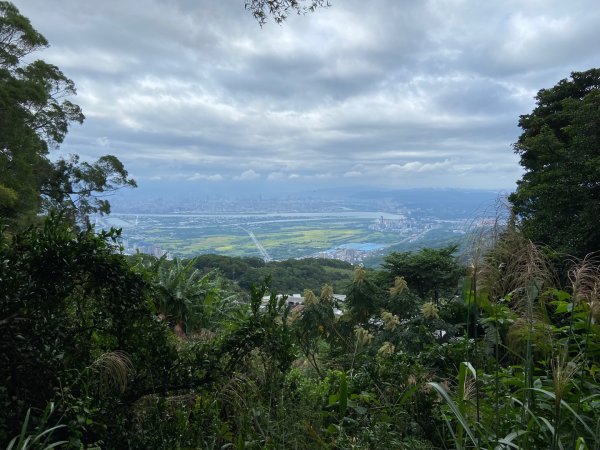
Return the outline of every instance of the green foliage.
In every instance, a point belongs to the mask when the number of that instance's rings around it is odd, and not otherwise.
[[[226,338],[220,348],[221,354],[226,355],[228,359],[225,370],[233,370],[249,363],[248,357],[254,352],[258,352],[263,359],[265,371],[265,377],[269,378],[276,377],[288,370],[295,357],[295,349],[291,330],[288,323],[289,309],[286,304],[286,297],[280,297],[272,293],[266,305],[261,304],[268,288],[267,283],[260,286],[253,286],[251,294],[250,316],[239,324]]]
[[[329,286],[325,286],[320,296],[316,297],[312,291],[306,290],[304,293],[305,302],[303,308],[298,317],[293,323],[293,329],[299,346],[309,362],[320,375],[321,373],[317,359],[317,355],[322,345],[322,342],[335,338],[336,327],[334,311],[335,303],[332,295],[334,290]]]
[[[318,292],[325,283],[332,285],[336,293],[344,292],[352,277],[353,266],[346,262],[328,259],[319,259],[309,258],[297,260],[275,261],[267,263],[257,258],[249,258],[231,257],[216,255],[201,255],[195,258],[195,266],[205,272],[216,269],[224,276],[237,283],[243,290],[248,291],[253,284],[258,284],[267,277],[272,278],[271,286],[273,290],[289,294],[302,292],[306,289]]]
[[[350,314],[354,323],[366,325],[372,315],[381,308],[381,301],[382,293],[381,289],[376,283],[371,274],[361,267],[355,269],[353,280],[347,292],[346,303],[349,309],[348,313]]]
[[[62,224],[59,217],[52,217],[39,229],[33,228],[11,238],[3,236],[0,242],[0,315],[2,319],[0,329],[0,378],[5,388],[0,391],[0,402],[6,412],[0,419],[0,434],[14,429],[28,407],[42,408],[51,401],[55,401],[66,422],[86,421],[94,410],[102,417],[102,410],[117,399],[118,394],[92,400],[91,394],[102,387],[98,383],[102,377],[93,377],[94,362],[104,353],[117,349],[128,354],[136,373],[136,382],[129,389],[144,389],[152,378],[162,378],[161,369],[173,363],[174,355],[166,338],[165,331],[154,319],[148,305],[146,283],[128,267],[123,257],[112,252],[118,234],[114,231],[97,234],[75,231]]]
[[[552,89],[539,92],[537,109],[520,119],[524,132],[516,146],[528,171],[511,199],[523,222],[524,236],[513,221],[462,279],[463,297],[457,295],[463,270],[453,256],[456,246],[389,255],[380,273],[334,261],[306,260],[264,264],[261,260],[206,256],[189,261],[143,258],[128,259],[119,253],[119,230],[95,234],[91,228],[77,229],[90,213],[110,210],[97,195],[134,183],[116,157],[106,156],[95,163],[79,162],[77,158],[50,163],[47,149],[63,140],[70,124],[84,120],[80,110],[61,95],[75,93],[74,84],[55,67],[40,61],[25,63],[23,58],[48,44],[11,3],[0,2],[0,213],[12,226],[0,230],[0,438],[12,448],[109,448],[332,449],[387,448],[402,449],[467,448],[572,449],[599,448],[600,400],[600,265],[593,255],[575,263],[564,278],[570,283],[560,286],[549,265],[547,256],[528,236],[579,254],[596,247],[597,157],[590,151],[599,145],[597,125],[599,70],[577,73]],[[290,12],[312,7],[298,2],[246,2],[261,23],[270,13],[280,22]],[[305,304],[292,310],[277,290],[289,292],[322,288],[320,296],[304,291]],[[36,227],[18,228],[43,210],[62,209],[63,216],[51,214]],[[345,304],[336,303],[333,294],[343,283],[348,290]],[[251,292],[244,298],[219,273]],[[281,280],[270,284],[269,274]],[[556,161],[567,158],[567,168]]]
[[[73,155],[68,159],[60,159],[54,164],[53,170],[45,181],[41,190],[43,202],[42,207],[44,211],[59,209],[74,222],[89,224],[89,216],[94,213],[105,214],[110,213],[110,203],[102,197],[124,187],[137,187],[136,181],[128,177],[128,173],[119,159],[112,155],[101,156],[95,163],[79,162],[78,155]]]
[[[154,308],[160,320],[166,321],[181,338],[187,334],[207,330],[214,331],[222,325],[237,306],[238,295],[227,291],[224,281],[213,273],[203,274],[200,270],[195,268],[196,262],[195,258],[186,262],[179,259],[168,261],[164,256],[160,259],[139,255],[134,260],[134,269],[146,277],[153,288]]]
[[[408,252],[400,253],[391,253],[385,259],[384,267],[391,277],[403,277],[406,281],[410,290],[414,292],[422,299],[437,299],[441,296],[454,296],[462,270],[453,256],[457,249],[456,245],[438,249],[423,249],[417,253]]]
[[[78,156],[54,163],[48,158],[48,150],[62,143],[72,123],[83,123],[84,116],[80,108],[67,98],[76,94],[75,84],[55,66],[40,60],[29,61],[29,55],[48,46],[46,39],[32,27],[28,19],[21,15],[13,4],[4,1],[0,3],[0,217],[5,218],[14,227],[34,221],[37,213],[53,208],[65,209],[72,219],[85,223],[89,214],[93,212],[105,213],[109,212],[109,203],[98,196],[124,186],[135,187],[135,182],[127,177],[127,173],[118,159],[110,155],[104,156],[94,163],[78,163]]]
[[[571,268],[569,292],[554,286],[554,278],[545,275],[542,255],[514,229],[503,234],[484,259],[476,303],[472,283],[465,282],[465,298],[439,298],[437,304],[417,297],[402,278],[356,269],[342,317],[335,316],[332,287],[325,286],[319,296],[306,290],[304,307],[290,311],[285,298],[274,294],[264,300],[266,292],[274,292],[267,282],[251,288],[249,303],[230,298],[217,277],[197,270],[196,261],[132,259],[131,263],[117,252],[117,231],[97,235],[72,229],[53,217],[43,227],[4,237],[0,248],[2,305],[0,374],[6,387],[0,391],[0,400],[6,412],[1,421],[3,439],[19,436],[14,442],[66,441],[73,447],[96,445],[108,448],[259,448],[263,449],[376,448],[580,448],[598,442],[598,358],[600,354],[599,301],[600,274],[594,259],[586,259]],[[38,413],[54,402],[56,415]],[[175,332],[177,322],[186,333]]]
[[[537,107],[529,114],[521,116],[519,126],[524,130],[514,147],[521,158],[520,162],[525,171],[516,191],[509,197],[515,212],[521,220],[525,234],[535,242],[545,244],[564,253],[581,257],[600,248],[600,232],[596,224],[596,219],[600,213],[600,189],[597,184],[600,179],[600,158],[597,149],[600,144],[600,128],[597,123],[600,116],[600,69],[591,69],[585,72],[573,72],[570,79],[563,79],[552,88],[540,90],[536,97]]]
[[[40,424],[33,432],[29,432],[29,425],[31,409],[28,409],[22,426],[21,433],[13,438],[9,443],[6,450],[24,450],[34,448],[41,448],[44,450],[49,450],[60,446],[67,443],[67,441],[60,441],[50,442],[53,432],[65,426],[59,425],[47,428],[46,425],[50,417],[54,410],[54,406],[51,402],[44,411]]]

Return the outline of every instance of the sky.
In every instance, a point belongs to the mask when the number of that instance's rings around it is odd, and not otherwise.
[[[522,172],[512,146],[519,136],[518,117],[533,110],[536,92],[568,77],[570,73],[600,66],[600,10],[596,0],[331,0],[332,6],[307,15],[293,16],[280,26],[271,21],[261,27],[244,7],[244,0],[104,0],[97,2],[74,0],[16,0],[15,4],[51,44],[36,56],[59,66],[77,85],[76,101],[87,116],[83,125],[74,125],[59,152],[80,154],[83,160],[93,160],[106,153],[118,156],[139,184],[138,192],[189,192],[203,194],[222,191],[275,193],[287,191],[352,186],[386,189],[427,188],[461,188],[512,191]]]

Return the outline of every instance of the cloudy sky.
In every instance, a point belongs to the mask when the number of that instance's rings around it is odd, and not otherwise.
[[[52,45],[38,56],[59,66],[77,84],[77,101],[88,118],[83,126],[74,126],[61,150],[92,159],[107,153],[118,155],[143,189],[176,186],[205,191],[236,188],[243,192],[259,187],[267,192],[293,188],[361,185],[384,188],[447,187],[511,190],[522,172],[510,145],[518,138],[517,116],[532,111],[535,93],[574,72],[600,66],[600,10],[596,0],[332,0],[332,7],[306,16],[292,17],[281,26],[270,22],[262,28],[244,8],[244,0],[104,0],[97,2],[77,0],[16,0],[15,4]]]

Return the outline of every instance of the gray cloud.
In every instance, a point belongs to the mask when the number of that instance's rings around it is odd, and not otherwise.
[[[333,1],[333,7],[304,17],[291,17],[282,27],[271,23],[261,29],[243,7],[243,1],[179,0],[164,3],[158,0],[86,2],[63,0],[59,8],[44,0],[19,0],[14,3],[52,43],[40,57],[58,65],[78,85],[78,102],[88,117],[84,126],[74,126],[60,152],[76,152],[90,159],[110,151],[120,157],[142,185],[155,181],[180,180],[217,186],[227,183],[310,184],[316,186],[353,183],[385,187],[470,187],[512,189],[521,172],[510,144],[518,138],[517,117],[532,110],[535,92],[568,76],[571,71],[589,69],[600,57],[600,13],[594,0],[502,0],[488,3],[475,0],[373,0],[367,4],[360,0]]]

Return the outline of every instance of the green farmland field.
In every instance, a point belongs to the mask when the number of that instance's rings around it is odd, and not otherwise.
[[[386,233],[369,229],[378,219],[380,213],[358,213],[353,217],[351,213],[339,214],[329,214],[280,215],[270,214],[246,216],[242,215],[154,215],[114,214],[100,223],[104,227],[109,227],[112,219],[122,227],[125,247],[145,245],[155,245],[175,256],[186,257],[209,253],[231,256],[254,256],[261,257],[261,253],[249,233],[253,233],[254,237],[272,258],[277,260],[282,259],[306,257],[347,244],[369,243],[382,247],[397,247],[405,242],[426,241],[427,231],[406,230]],[[451,225],[442,225],[435,230],[437,234],[444,232],[450,233]]]

